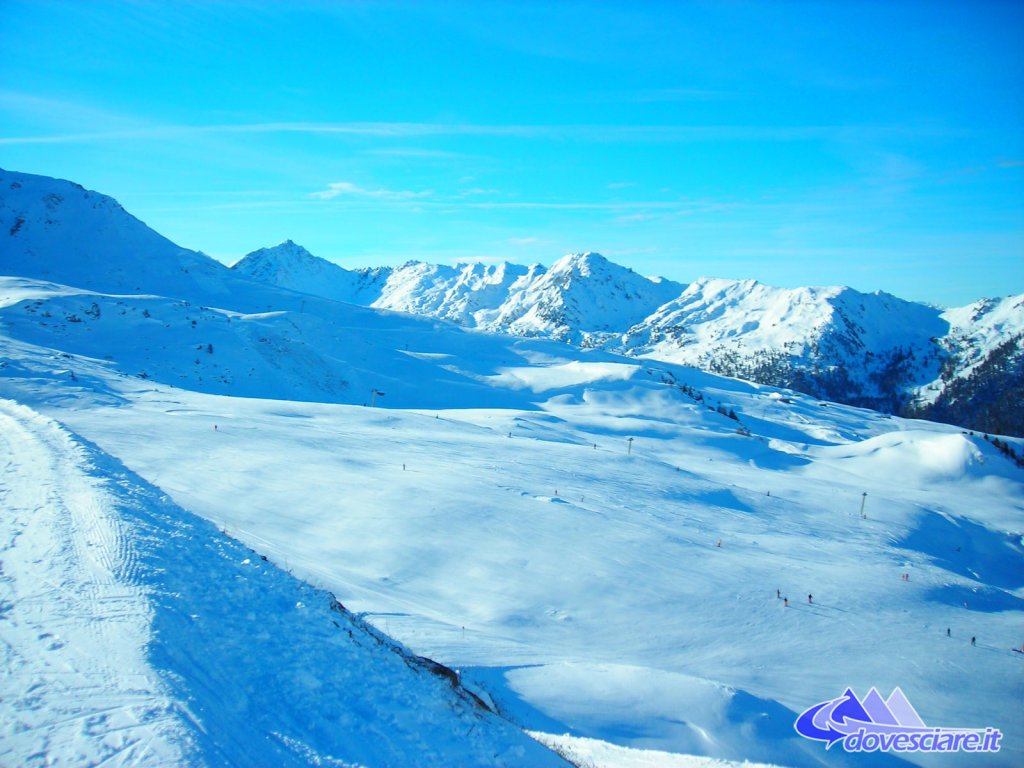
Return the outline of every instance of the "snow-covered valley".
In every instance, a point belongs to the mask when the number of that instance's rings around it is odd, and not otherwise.
[[[63,182],[20,177],[44,192],[0,253],[0,375],[4,493],[3,615],[6,668],[0,757],[16,763],[207,764],[558,765],[522,728],[594,765],[672,764],[664,753],[795,766],[858,764],[864,758],[802,738],[792,727],[799,712],[845,691],[901,687],[928,724],[1002,729],[1003,745],[984,764],[1010,766],[1024,762],[1024,729],[1015,711],[1024,694],[1024,635],[1024,474],[991,440],[954,426],[902,419],[664,362],[569,346],[549,339],[471,332],[444,321],[373,309],[256,282],[166,242],[102,198],[67,214],[80,195]],[[872,764],[961,765],[964,756],[875,757]],[[424,661],[421,655],[458,672],[459,687]],[[1022,440],[1001,442],[1021,454]]]

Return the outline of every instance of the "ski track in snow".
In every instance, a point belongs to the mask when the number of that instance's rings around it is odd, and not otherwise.
[[[86,457],[66,433],[28,409],[0,403],[0,484],[2,559],[0,631],[3,643],[5,721],[0,759],[47,766],[55,754],[73,755],[76,763],[98,765],[146,765],[182,762],[187,738],[169,696],[144,659],[150,613],[145,593],[137,578],[137,557],[109,497],[81,468]]]

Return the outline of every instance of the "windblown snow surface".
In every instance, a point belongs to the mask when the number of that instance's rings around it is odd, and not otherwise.
[[[465,332],[451,325],[291,293],[216,272],[161,292],[158,276],[144,283],[147,254],[118,249],[114,238],[96,270],[140,268],[139,291],[61,261],[58,245],[34,251],[47,275],[18,273],[0,280],[0,462],[4,505],[0,625],[4,658],[0,762],[19,764],[187,764],[542,765],[560,760],[540,743],[595,766],[707,765],[746,760],[789,766],[863,765],[866,759],[801,738],[792,727],[799,712],[845,692],[901,688],[928,725],[1003,729],[1002,751],[982,757],[871,756],[870,765],[1019,765],[1024,763],[1024,654],[1013,652],[1024,640],[1024,475],[989,441],[951,426],[896,418],[674,366],[534,339]],[[45,214],[19,227],[20,238],[45,225]],[[456,681],[418,655],[457,670]]]

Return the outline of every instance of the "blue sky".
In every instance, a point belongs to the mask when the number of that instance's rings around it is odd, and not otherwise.
[[[702,275],[757,279],[773,285],[841,284],[949,305],[1024,291],[1024,2],[614,2],[556,3],[137,2],[0,0],[0,167],[67,178],[117,198],[128,210],[176,242],[230,262],[255,249],[290,239],[345,266],[473,260],[549,263],[566,252],[595,250],[638,271],[687,281]]]

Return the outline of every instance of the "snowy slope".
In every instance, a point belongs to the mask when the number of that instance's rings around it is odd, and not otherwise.
[[[47,764],[188,765],[560,765],[564,762],[491,712],[448,677],[454,673],[407,653],[351,615],[327,593],[305,585],[180,508],[116,461],[25,407],[0,401],[0,460],[4,465],[2,635],[5,652],[1,759],[11,765],[42,758]]]
[[[158,289],[174,296],[187,296],[203,290],[222,290],[225,268],[209,257],[179,247],[156,233],[126,211],[113,199],[65,181],[0,169],[0,236],[4,245],[0,248],[0,274],[13,275],[66,282],[80,287],[112,292],[153,292]]]
[[[544,339],[530,340],[474,334],[449,324],[395,313],[386,313],[342,303],[309,300],[302,311],[277,311],[249,314],[158,296],[108,295],[32,280],[0,277],[0,318],[11,345],[38,345],[59,350],[61,355],[100,361],[107,367],[143,380],[160,382],[212,394],[296,400],[366,404],[376,399],[392,407],[528,407],[533,395],[526,387],[496,389],[493,382],[526,354],[541,356],[561,351],[562,345]],[[236,286],[232,298],[244,305],[255,301]],[[16,354],[1,362],[15,370],[25,363]],[[601,362],[614,356],[595,350],[586,358]],[[70,362],[57,367],[75,385]],[[284,293],[279,298],[287,307],[298,295]]]
[[[1024,737],[1006,707],[1021,696],[1018,655],[1024,564],[1021,474],[985,441],[937,425],[907,422],[791,396],[679,369],[677,383],[703,395],[703,404],[630,362],[586,363],[565,347],[561,357],[524,348],[522,360],[494,377],[495,396],[530,391],[542,407],[429,412],[209,396],[118,375],[98,360],[53,358],[45,348],[20,347],[18,372],[1,369],[0,390],[59,416],[173,498],[313,584],[325,587],[380,628],[415,650],[463,671],[463,678],[515,720],[537,731],[596,739],[629,747],[797,765],[842,764],[842,753],[827,753],[792,732],[795,713],[844,689],[902,686],[929,724],[1001,726],[1007,733],[1005,750],[991,765],[1017,765]],[[705,407],[720,400],[735,410],[753,437],[736,434],[736,422]],[[867,519],[858,517],[862,492],[867,492]],[[775,596],[776,586],[791,599],[787,610]],[[78,387],[54,363],[75,370]]]
[[[126,764],[182,762],[195,748],[193,725],[147,658],[146,646],[152,634],[147,585],[139,572],[135,537],[127,533],[116,506],[116,497],[88,469],[86,451],[53,423],[24,407],[0,400],[0,457],[4,514],[0,516],[3,574],[0,586],[1,626],[4,665],[0,759],[11,766],[36,755],[58,760],[73,756],[82,764],[114,759]]]

